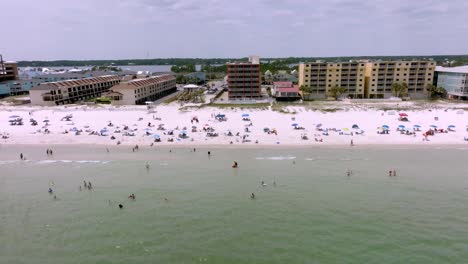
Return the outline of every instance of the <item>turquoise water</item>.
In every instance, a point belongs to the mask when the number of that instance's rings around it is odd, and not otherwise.
[[[54,158],[47,158],[43,147],[0,147],[0,263],[465,263],[468,257],[468,149],[444,148],[406,149],[402,148],[342,149],[329,148],[288,150],[284,149],[213,149],[209,159],[205,149],[192,152],[188,149],[144,149],[134,153],[127,148],[111,149],[110,154],[101,148],[74,147],[54,147]],[[78,190],[84,180],[93,182],[94,191]],[[396,169],[398,177],[388,177],[388,169]],[[18,152],[24,153],[28,161],[17,161]],[[51,185],[58,200],[46,192]],[[231,163],[235,160],[239,163],[239,169],[231,169]],[[127,200],[129,193],[135,193],[136,201]],[[348,169],[354,171],[350,177],[345,176]],[[249,199],[252,192],[256,194],[256,200]],[[145,167],[147,160],[151,166],[148,172]],[[121,211],[117,206],[120,202],[124,207]],[[260,187],[261,180],[268,186]]]

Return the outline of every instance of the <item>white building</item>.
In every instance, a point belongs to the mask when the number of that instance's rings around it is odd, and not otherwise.
[[[112,100],[112,104],[119,105],[125,105],[144,104],[148,101],[154,101],[160,98],[176,91],[176,78],[172,75],[167,74],[165,75],[156,76],[140,79],[135,79],[127,82],[123,82],[115,86],[107,93],[103,95]]]

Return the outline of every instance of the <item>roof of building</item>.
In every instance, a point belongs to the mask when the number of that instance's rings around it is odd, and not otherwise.
[[[31,90],[50,90],[60,88],[76,87],[77,86],[88,85],[105,82],[111,81],[120,80],[120,77],[111,75],[107,75],[109,76],[104,76],[91,78],[87,78],[75,80],[67,80],[56,82],[43,83],[38,86],[33,87]]]
[[[199,86],[194,84],[190,84],[186,85],[182,88],[187,89],[194,89],[199,88]]]
[[[437,66],[436,69],[437,72],[445,72],[462,73],[468,73],[468,64],[467,66],[451,67],[449,67]]]
[[[295,85],[291,87],[280,87],[278,88],[278,92],[294,92],[299,93],[299,90],[298,85]]]
[[[273,82],[273,84],[275,87],[282,88],[293,87],[293,83],[291,82],[284,81],[280,81],[278,82]]]
[[[139,79],[134,79],[127,82],[120,83],[120,84],[114,87],[113,88],[114,91],[122,89],[131,89],[131,90],[140,88],[149,85],[156,84],[160,82],[165,81],[175,80],[175,78],[173,75],[165,74],[166,75],[155,76]]]

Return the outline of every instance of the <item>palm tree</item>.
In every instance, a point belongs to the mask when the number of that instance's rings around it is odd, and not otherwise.
[[[310,99],[309,97],[312,92],[312,88],[310,86],[306,86],[302,85],[299,89],[304,95],[304,100],[306,100]]]
[[[397,97],[400,97],[407,94],[408,89],[408,85],[404,82],[402,83],[393,83],[391,87],[392,89],[393,94]]]
[[[329,91],[329,96],[333,97],[336,101],[337,100],[339,96],[347,91],[347,89],[343,87],[339,87],[335,86],[336,87],[332,87]]]
[[[439,98],[443,98],[447,95],[447,91],[442,87],[437,87],[431,84],[428,84],[426,87],[430,99],[434,100]]]

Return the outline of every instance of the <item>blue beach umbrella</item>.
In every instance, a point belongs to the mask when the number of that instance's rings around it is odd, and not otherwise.
[[[319,128],[323,125],[320,123],[315,126],[318,128]]]
[[[414,125],[413,127],[417,128],[421,128],[421,126],[419,125]]]
[[[354,129],[359,129],[359,126],[357,124],[353,124],[352,127]]]
[[[158,139],[160,138],[160,135],[155,134],[154,136],[153,134],[153,138]]]
[[[8,117],[14,119],[16,118],[19,118],[21,116],[15,115]]]
[[[404,129],[406,127],[403,125],[399,125],[398,128]]]
[[[296,123],[292,124],[291,126],[295,127],[299,125]]]
[[[455,128],[457,126],[453,125],[449,125],[448,128]]]
[[[249,117],[249,114],[242,114],[242,117]]]
[[[437,128],[437,126],[435,125],[430,125],[431,128]]]

